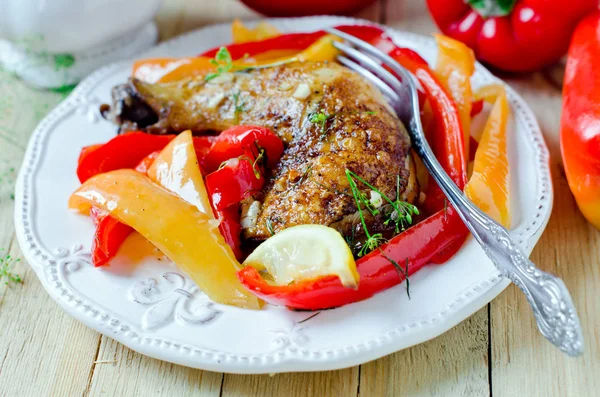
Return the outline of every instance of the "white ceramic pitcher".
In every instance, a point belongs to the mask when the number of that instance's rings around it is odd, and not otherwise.
[[[36,87],[53,88],[75,84],[92,71],[106,63],[125,58],[129,58],[153,45],[157,38],[157,29],[152,20],[161,4],[161,0],[0,0],[0,65],[13,72]]]

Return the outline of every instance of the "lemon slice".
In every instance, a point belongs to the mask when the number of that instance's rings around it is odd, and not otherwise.
[[[245,261],[244,265],[253,267],[259,270],[267,270],[278,285],[285,285],[295,281],[318,278],[322,276],[333,275],[338,276],[344,286],[357,288],[359,280],[359,275],[356,269],[356,265],[351,251],[340,233],[334,229],[326,226],[309,224],[296,226],[285,229],[269,238],[254,250]]]

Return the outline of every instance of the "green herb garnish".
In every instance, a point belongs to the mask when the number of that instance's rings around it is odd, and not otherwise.
[[[225,73],[230,72],[233,68],[233,63],[231,55],[226,47],[221,47],[216,54],[214,59],[209,62],[216,66],[217,72],[210,73],[205,77],[205,81],[209,81]]]
[[[272,236],[275,234],[273,227],[272,222],[270,218],[267,218],[265,222],[267,229],[271,237]]]
[[[387,218],[384,224],[387,225],[391,222],[393,222],[395,226],[395,232],[398,233],[404,229],[413,222],[413,215],[419,215],[420,213],[417,207],[410,203],[400,200],[400,196],[399,185],[400,177],[397,175],[396,199],[392,201],[388,196],[356,174],[351,171],[346,170],[347,177],[354,178],[362,183],[381,196],[391,206],[391,210],[386,213]],[[377,215],[380,212],[376,209],[371,211],[373,207],[369,200],[366,199],[366,195],[362,194],[361,198],[373,216]]]
[[[4,279],[6,279],[4,283],[7,285],[11,282],[18,283],[22,283],[23,281],[19,275],[15,274],[10,271],[13,265],[19,262],[21,260],[19,259],[14,260],[9,254],[5,254],[7,255],[0,257],[0,283]],[[0,249],[0,251],[4,251],[4,249]]]
[[[239,104],[239,100],[241,92],[239,90],[237,93],[233,94],[234,106],[234,124],[239,124],[239,114],[247,110],[244,106],[245,105],[245,101]]]
[[[383,237],[381,233],[378,233],[371,235],[367,227],[363,212],[362,205],[364,205],[372,213],[377,211],[362,192],[358,188],[354,178],[356,174],[346,168],[346,175],[355,201],[359,214],[360,219],[367,239],[358,253],[359,257],[363,256],[377,247],[386,241]]]
[[[335,116],[335,114],[331,114],[327,115],[321,112],[317,112],[319,113],[314,113],[309,119],[309,121],[315,124],[319,125],[322,133],[325,133],[327,128],[327,121],[331,118]]]

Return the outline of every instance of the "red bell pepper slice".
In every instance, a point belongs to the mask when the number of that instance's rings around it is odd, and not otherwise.
[[[313,310],[331,308],[366,299],[381,291],[396,285],[429,263],[435,255],[460,237],[464,225],[452,208],[448,208],[447,214],[442,210],[393,238],[390,242],[357,261],[357,269],[360,275],[360,282],[357,289],[344,287],[337,276],[329,276],[282,286],[273,285],[266,282],[255,268],[247,267],[238,272],[238,277],[242,284],[257,296],[272,304],[287,306],[294,309]],[[401,269],[397,268],[388,258],[393,259]]]
[[[435,154],[443,168],[458,187],[462,190],[466,183],[466,172],[467,168],[464,153],[464,139],[458,109],[451,96],[443,87],[431,69],[420,61],[415,61],[413,57],[407,56],[405,52],[400,50],[394,50],[390,54],[393,58],[415,75],[426,93],[432,108],[435,121],[436,137],[430,143]],[[425,210],[429,213],[437,212],[445,206],[446,199],[441,190],[431,179],[426,194]]]
[[[174,137],[174,135],[151,135],[141,132],[131,132],[125,134],[119,135],[109,141],[97,149],[80,156],[80,161],[78,165],[77,174],[81,183],[93,176],[102,173],[118,169],[129,168],[135,168],[140,161],[149,154],[165,147]]]
[[[212,146],[206,155],[204,162],[208,170],[211,171],[218,169],[221,164],[227,160],[241,156],[245,151],[249,150],[256,145],[260,148],[265,150],[267,162],[267,167],[271,168],[275,166],[279,160],[282,154],[284,149],[282,140],[270,130],[264,127],[240,125],[228,129],[222,132],[215,140]]]
[[[242,246],[241,238],[242,226],[241,228],[240,220],[239,205],[232,205],[221,210],[217,210],[213,208],[215,215],[220,222],[219,226],[219,230],[226,242],[232,249],[237,259],[241,261],[242,255],[241,244]]]
[[[473,101],[472,104],[471,112],[470,113],[471,117],[474,117],[480,113],[483,109],[484,102],[483,99],[478,99],[480,100]]]
[[[152,165],[157,157],[160,155],[161,151],[159,150],[154,152],[153,152],[148,155],[143,159],[140,162],[135,168],[135,170],[143,174],[147,174],[147,173],[149,169]]]
[[[119,249],[128,236],[133,232],[133,228],[111,217],[108,213],[93,207],[91,211],[92,216],[96,225],[96,229],[92,244],[92,262],[95,267],[105,266],[111,259],[115,257]]]
[[[77,174],[79,179],[82,183],[91,177],[98,174],[125,168],[135,168],[145,157],[154,152],[162,150],[176,135],[153,135],[141,132],[130,132],[115,137],[106,143],[101,145],[94,145],[83,148],[78,161]],[[194,145],[197,154],[201,160],[210,149],[215,139],[214,137],[194,137]]]
[[[226,45],[233,61],[247,56],[251,57],[258,54],[268,51],[279,50],[298,50],[299,52],[307,48],[328,33],[321,31],[309,33],[293,33],[280,35],[275,37],[259,41]],[[368,25],[342,25],[335,27],[339,30],[345,32],[361,39],[387,52],[394,46],[391,40],[382,29],[376,26]],[[208,50],[198,56],[214,57],[221,47],[221,46]]]
[[[217,210],[222,210],[232,205],[237,204],[252,193],[262,188],[264,184],[264,179],[263,172],[259,169],[254,157],[249,155],[244,155],[239,158],[235,158],[227,160],[222,167],[206,176],[206,187],[213,206]]]

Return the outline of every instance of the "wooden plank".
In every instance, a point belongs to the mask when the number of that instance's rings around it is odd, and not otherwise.
[[[554,208],[548,227],[532,254],[531,259],[543,269],[561,277],[569,289],[582,321],[587,350],[583,357],[575,359],[564,355],[544,339],[537,330],[532,312],[523,295],[516,287],[511,286],[498,298],[492,302],[491,314],[492,332],[491,336],[493,361],[492,366],[493,396],[533,395],[546,396],[593,396],[600,390],[600,381],[598,377],[600,370],[600,303],[597,292],[600,281],[600,233],[591,227],[580,214],[569,189],[560,161],[558,138],[561,98],[560,91],[544,80],[539,73],[531,78],[509,79],[510,84],[519,91],[534,110],[552,153],[553,180],[555,192]]]
[[[14,270],[19,273],[24,280],[23,284],[7,286],[2,285],[0,297],[0,396],[64,396],[83,395],[88,383],[88,375],[93,364],[99,342],[99,335],[73,319],[65,313],[51,299],[44,290],[31,268],[26,263],[18,263]],[[13,256],[20,257],[20,252],[15,241],[10,252]]]
[[[102,336],[100,347],[90,384],[90,396],[110,395],[119,396],[147,396],[151,395],[168,396],[188,396],[215,397],[219,396],[222,382],[222,374],[188,368],[149,358],[131,350],[108,337]]]
[[[490,391],[488,380],[488,311],[486,306],[471,317],[438,338],[388,356],[373,362],[361,366],[360,397],[399,396],[488,396]]]
[[[89,373],[99,344],[99,335],[74,320],[60,309],[46,293],[31,268],[21,260],[11,269],[24,280],[23,284],[0,285],[0,396],[65,395],[82,395],[87,386]],[[2,97],[0,104],[0,242],[0,258],[8,253],[17,260],[21,254],[14,236],[13,215],[14,203],[10,196],[14,190],[14,184],[27,141],[36,124],[49,110],[63,98],[62,94],[34,90],[4,71],[0,71],[0,90]]]
[[[278,374],[273,376],[265,375],[237,375],[225,374],[222,392],[222,397],[278,396],[293,397],[321,397],[325,396],[332,397],[338,396],[343,397],[358,396],[359,370],[357,366],[352,368],[338,371],[307,373]]]

